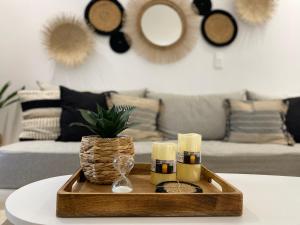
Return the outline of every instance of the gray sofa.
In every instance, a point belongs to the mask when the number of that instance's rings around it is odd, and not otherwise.
[[[158,118],[158,129],[170,140],[175,140],[177,133],[186,133],[193,132],[202,134],[204,140],[202,147],[202,161],[205,166],[216,172],[258,174],[280,175],[289,176],[300,176],[300,143],[294,146],[266,144],[249,144],[229,143],[223,141],[226,129],[226,114],[224,106],[224,100],[228,98],[235,99],[246,99],[245,91],[219,95],[195,96],[187,96],[148,92],[146,97],[159,99],[163,100],[160,114]],[[0,189],[15,189],[31,182],[50,177],[73,173],[79,166],[79,151],[80,143],[66,143],[51,141],[32,141],[28,142],[21,142],[1,147],[0,150]],[[150,162],[151,154],[151,142],[135,142],[135,146],[136,154],[135,158],[136,162]]]

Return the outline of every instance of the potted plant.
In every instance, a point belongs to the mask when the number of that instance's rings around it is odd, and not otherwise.
[[[87,179],[92,183],[105,184],[112,184],[113,182],[119,175],[113,165],[113,159],[118,154],[123,154],[134,155],[134,146],[132,137],[124,136],[119,136],[120,133],[131,126],[128,121],[131,114],[135,107],[123,106],[114,106],[110,109],[107,110],[97,105],[97,110],[94,112],[87,110],[79,110],[86,123],[74,123],[70,126],[81,126],[85,127],[94,133],[96,135],[82,137],[80,152],[80,164]]]
[[[9,94],[4,97],[4,96],[6,93],[11,84],[9,83],[11,82],[6,82],[0,89],[0,110],[1,110],[6,107],[20,100],[19,99],[17,96],[17,94],[19,90],[13,92]],[[2,144],[2,136],[0,132],[0,147]],[[25,87],[21,88],[24,89],[24,88]]]

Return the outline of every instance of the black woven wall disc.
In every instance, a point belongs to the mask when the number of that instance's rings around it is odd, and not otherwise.
[[[211,11],[212,7],[212,3],[211,0],[193,0],[193,4],[197,10],[197,11],[199,15],[204,15],[202,16],[208,15]]]
[[[113,51],[117,52],[118,53],[123,53],[127,52],[130,48],[130,43],[131,45],[129,38],[125,33],[121,32],[115,32],[111,35],[110,40],[110,45]]]

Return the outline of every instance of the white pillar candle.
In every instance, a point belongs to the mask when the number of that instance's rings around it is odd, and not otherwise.
[[[162,182],[169,181],[176,181],[176,161],[177,145],[174,143],[153,143],[152,148],[152,156],[151,177],[151,183],[155,185],[156,185]]]
[[[201,135],[193,133],[189,134],[178,134],[178,144],[177,167],[177,180],[181,181],[190,182],[196,182],[200,180],[201,170],[201,145],[202,139]]]

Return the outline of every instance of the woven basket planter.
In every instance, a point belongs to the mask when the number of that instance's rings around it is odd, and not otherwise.
[[[124,136],[116,138],[101,138],[97,136],[87,136],[82,138],[81,144],[80,155],[80,163],[84,173],[86,177],[90,182],[100,184],[112,184],[115,179],[118,178],[119,174],[113,165],[113,160],[116,154],[123,154],[134,155],[134,147],[132,138]]]

